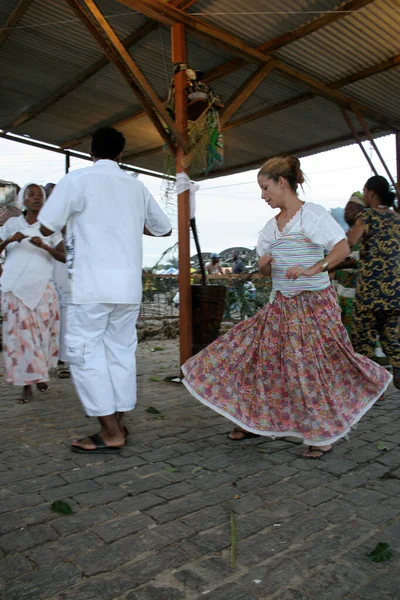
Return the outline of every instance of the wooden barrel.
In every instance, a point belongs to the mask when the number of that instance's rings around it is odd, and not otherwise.
[[[220,285],[203,285],[195,284],[191,286],[192,296],[192,328],[193,332],[192,353],[196,354],[201,350],[217,339],[219,332],[224,310],[226,291],[226,286]]]

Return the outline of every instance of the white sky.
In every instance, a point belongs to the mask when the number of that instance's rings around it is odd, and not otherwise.
[[[197,208],[196,217],[202,251],[207,252],[219,252],[229,247],[236,246],[255,247],[258,233],[266,222],[275,213],[260,199],[260,191],[256,182],[257,170],[235,175],[217,178],[201,182],[201,187],[196,196]],[[352,145],[344,148],[322,153],[314,156],[302,159],[301,164],[308,181],[300,195],[305,200],[316,202],[327,208],[344,207],[352,192],[362,189],[366,180],[371,176],[371,170],[358,146]],[[64,174],[65,162],[64,156],[53,152],[32,147],[0,138],[0,178],[21,184],[32,181],[43,184],[50,182],[57,183]],[[144,238],[144,265],[150,267],[154,265],[163,251],[178,241],[176,229],[170,238]],[[377,144],[389,168],[396,180],[396,161],[395,136],[391,135],[377,140]],[[144,182],[162,206],[162,180],[152,177],[139,175],[140,179]],[[366,149],[370,152],[379,174],[387,175],[369,144],[365,144]],[[71,169],[89,166],[89,162],[71,158]],[[194,243],[191,254],[195,253]]]

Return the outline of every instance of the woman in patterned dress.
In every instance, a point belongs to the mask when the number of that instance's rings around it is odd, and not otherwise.
[[[64,248],[61,234],[55,234],[45,239],[40,233],[39,212],[45,201],[45,192],[41,186],[34,184],[27,184],[18,195],[20,207],[24,209],[24,215],[11,218],[0,228],[0,254],[6,249],[6,256],[1,280],[2,292],[3,330],[3,354],[5,366],[5,381],[10,384],[24,387],[21,396],[16,402],[27,403],[32,399],[32,385],[36,385],[38,391],[43,392],[48,389],[49,370],[57,365],[59,325],[59,308],[57,296],[52,280],[53,264],[55,260],[65,262]]]
[[[254,317],[242,322],[201,352],[188,360],[182,368],[185,375],[184,384],[194,397],[232,421],[238,426],[230,435],[231,439],[241,439],[251,434],[270,436],[296,436],[308,446],[303,455],[307,458],[318,458],[331,449],[334,442],[347,435],[353,425],[368,411],[390,383],[391,377],[386,370],[368,359],[354,353],[347,333],[341,321],[341,315],[335,292],[331,285],[327,271],[344,260],[349,254],[349,248],[344,231],[324,208],[315,204],[301,201],[297,195],[297,186],[305,181],[296,157],[270,159],[259,171],[258,180],[263,198],[271,208],[281,211],[266,224],[260,235],[257,246],[260,270],[266,276],[272,275],[273,284],[270,300]],[[329,251],[324,259],[324,248]]]
[[[394,385],[400,390],[400,345],[398,337],[398,324],[400,313],[400,215],[392,209],[396,195],[390,188],[389,182],[383,176],[372,176],[366,183],[364,189],[364,198],[367,208],[359,216],[353,228],[348,234],[349,245],[354,246],[360,244],[359,268],[353,314],[352,342],[356,351],[370,358],[374,357],[375,341],[378,334],[382,348],[393,368]]]

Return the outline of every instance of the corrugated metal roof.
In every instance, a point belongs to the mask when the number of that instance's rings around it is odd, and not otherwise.
[[[2,88],[0,99],[0,127],[4,126],[78,76],[103,56],[102,51],[65,2],[35,0],[0,50],[0,77]],[[400,0],[377,0],[362,9],[278,50],[275,55],[291,66],[323,82],[330,83],[394,56],[399,52]],[[146,115],[129,122],[129,117],[141,111],[141,107],[129,86],[115,67],[109,64],[34,118],[19,126],[14,132],[59,145],[88,135],[99,125],[119,123],[127,139],[127,154],[133,154],[161,146],[163,142]],[[261,160],[267,156],[300,148],[336,144],[330,140],[344,140],[349,133],[338,106],[319,96],[225,131],[225,168],[235,168],[246,162]],[[314,20],[321,12],[336,9],[339,0],[234,0],[198,0],[187,12],[202,14],[198,18],[220,27],[256,46]],[[162,26],[158,26],[129,51],[159,97],[166,97],[172,73],[170,30]],[[363,79],[345,87],[342,91],[392,121],[400,123],[400,67]],[[285,78],[275,69],[233,115],[233,122],[265,108],[278,105],[310,91],[301,81]],[[196,69],[209,71],[231,60],[234,55],[211,42],[187,32],[188,64]],[[115,0],[95,0],[122,40],[146,23],[146,18]],[[225,103],[258,67],[250,63],[214,81],[212,86]],[[152,170],[163,169],[164,161],[163,152],[137,158],[135,164]],[[0,25],[5,22],[15,4],[15,0],[3,0],[0,9]],[[75,149],[87,151],[88,139],[82,139]],[[377,120],[366,119],[372,128]]]

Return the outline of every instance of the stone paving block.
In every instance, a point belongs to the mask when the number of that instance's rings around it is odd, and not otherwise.
[[[255,474],[249,476],[245,476],[241,479],[239,478],[235,480],[236,486],[240,492],[253,492],[258,490],[267,488],[271,486],[280,481],[280,477],[273,474],[270,470],[266,471]]]
[[[66,484],[60,487],[53,486],[53,489],[42,490],[41,493],[45,500],[53,502],[57,500],[72,498],[78,494],[82,494],[86,492],[93,492],[97,490],[101,490],[101,486],[95,482],[91,480],[87,480],[69,484]]]
[[[20,514],[16,513],[11,513],[6,517],[0,518],[0,536],[7,533],[25,526],[25,523]]]
[[[130,482],[123,484],[124,489],[128,490],[131,495],[140,494],[149,491],[155,490],[155,492],[159,488],[165,487],[168,482],[165,477],[160,476],[160,474],[154,474],[149,476],[141,478],[137,477]],[[165,470],[165,474],[168,475],[168,474]]]
[[[58,473],[64,478],[65,473],[71,470],[71,460],[64,460],[62,461],[50,461],[46,463],[34,466],[28,470],[34,477],[38,477],[46,475],[53,473],[57,474]]]
[[[335,497],[335,498],[323,504],[318,506],[318,515],[326,519],[330,522],[335,524],[340,523],[349,519],[356,516],[358,509],[354,505],[344,501]]]
[[[145,453],[140,456],[143,461],[147,463],[155,463],[168,461],[170,463],[170,459],[174,459],[180,456],[180,454],[174,450],[168,447],[162,447],[162,448]]]
[[[46,542],[56,540],[58,536],[54,530],[49,525],[39,525],[35,526],[29,527],[22,529],[0,536],[0,546],[5,553],[23,551],[38,545],[46,543]]]
[[[230,518],[230,511],[228,506],[218,505],[215,506],[207,507],[180,519],[180,521],[192,529],[197,532],[214,527],[215,526],[229,522]]]
[[[204,472],[200,471],[198,477],[192,480],[190,484],[201,490],[214,489],[221,486],[232,482],[236,480],[236,478],[233,474],[224,472]]]
[[[201,592],[203,597],[207,592],[207,583],[203,577],[197,572],[192,568],[185,568],[177,571],[173,574],[175,578],[183,587],[186,592],[190,591]]]
[[[160,523],[165,523],[177,519],[186,515],[197,511],[205,506],[205,500],[203,494],[196,493],[179,499],[170,501],[168,504],[155,507],[147,511],[147,514],[151,516],[156,521]]]
[[[145,559],[124,565],[123,570],[131,581],[132,588],[140,585],[152,579],[164,571],[170,571],[179,567],[186,562],[190,560],[188,556],[182,549],[177,546],[172,546],[162,550],[158,554],[153,554]]]
[[[27,551],[27,556],[37,565],[41,568],[51,568],[65,561],[70,563],[75,556],[84,552],[93,550],[104,545],[102,540],[101,540],[89,531],[85,531],[57,540],[57,542],[51,542],[31,549]]]
[[[337,476],[345,474],[356,468],[356,463],[350,460],[343,458],[339,458],[341,459],[336,459],[328,461],[324,461],[324,462],[319,468],[332,474]]]
[[[273,502],[285,499],[296,498],[303,493],[304,489],[288,481],[285,481],[280,483],[266,487],[266,489],[262,489],[258,490],[259,495],[263,497],[267,502]]]
[[[114,519],[103,524],[95,528],[94,531],[97,535],[107,543],[117,540],[142,530],[152,525],[155,525],[155,521],[148,516],[139,512],[129,516]]]
[[[226,585],[215,589],[214,589],[207,594],[203,594],[199,596],[195,599],[198,600],[206,598],[210,598],[210,600],[258,600],[259,597],[251,593],[244,587],[237,583],[230,583]]]
[[[318,600],[342,600],[349,593],[355,589],[362,579],[362,573],[350,567],[343,565],[340,572],[330,565],[321,569],[304,582],[304,589],[312,597],[318,598]]]
[[[337,492],[324,486],[319,486],[321,487],[314,488],[297,496],[298,500],[310,506],[315,507],[320,505],[327,501],[331,500],[337,496]]]
[[[65,485],[65,481],[61,477],[57,475],[49,475],[30,479],[26,478],[25,480],[14,483],[7,486],[10,491],[14,494],[23,494],[28,489],[30,493],[35,492],[41,492],[43,496],[44,496],[49,488],[54,488]]]
[[[272,594],[279,593],[278,598],[283,590],[297,577],[304,573],[304,566],[297,560],[293,558],[289,561],[282,560],[282,556],[278,556],[268,562],[264,565],[251,568],[248,573],[242,576],[241,583],[249,592],[257,595],[261,598],[265,598]]]
[[[166,587],[157,587],[152,585],[148,585],[132,593],[127,596],[127,600],[180,600],[185,598],[185,594],[180,590],[176,588]]]
[[[230,532],[226,529],[219,528],[199,533],[198,535],[193,536],[188,539],[181,542],[180,546],[187,554],[193,558],[201,557],[210,553],[217,552],[227,548],[231,545],[231,539]]]
[[[95,479],[122,471],[130,471],[134,467],[142,464],[145,462],[135,457],[130,457],[129,459],[117,462],[112,464],[108,461],[102,464],[87,466],[75,466],[68,472],[63,472],[62,477],[69,483],[73,483],[84,480]]]
[[[259,495],[255,494],[256,493],[250,494],[240,494],[232,498],[231,504],[232,508],[236,514],[242,514],[251,512],[257,509],[265,507],[267,501]]]
[[[49,598],[53,595],[71,587],[82,579],[82,573],[71,564],[64,564],[50,569],[45,569],[32,572],[10,581],[7,586],[5,600],[43,600]]]
[[[336,482],[337,478],[333,475],[327,472],[319,470],[312,471],[305,471],[297,472],[298,474],[290,479],[290,483],[301,487],[307,490],[311,490],[320,486],[325,485],[330,486],[329,484]]]
[[[85,510],[81,510],[75,514],[66,516],[58,519],[51,525],[61,536],[68,536],[83,530],[91,528],[98,524],[116,517],[116,513],[109,507],[105,506],[100,506]]]
[[[152,549],[162,549],[162,548],[185,540],[192,537],[195,532],[185,524],[179,521],[171,521],[173,522],[166,523],[150,529],[144,530],[138,534],[144,545]]]
[[[345,500],[354,504],[357,506],[363,506],[368,507],[375,504],[378,504],[385,499],[385,495],[377,491],[364,488],[361,487],[347,493],[344,497]]]
[[[146,548],[138,534],[131,535],[110,544],[103,545],[91,551],[76,555],[73,562],[81,569],[85,576],[93,576],[102,573],[112,571],[116,568],[131,560],[143,552],[145,552],[150,548]]]
[[[132,590],[132,584],[131,580],[120,572],[118,575],[108,576],[101,576],[93,577],[79,584],[60,593],[53,600],[114,600],[127,592]]]
[[[13,578],[18,577],[30,572],[35,568],[34,564],[23,556],[19,554],[17,554],[7,557],[0,561],[0,581],[6,581]]]
[[[158,505],[165,503],[165,499],[152,492],[147,492],[134,496],[127,496],[122,500],[113,502],[107,506],[121,516],[126,516],[138,511],[145,511]]]
[[[129,495],[128,491],[121,488],[100,488],[95,491],[86,493],[80,494],[74,497],[74,500],[80,504],[83,507],[89,508],[90,507],[101,505],[117,501],[122,499]]]
[[[163,498],[168,500],[172,500],[178,498],[191,494],[197,491],[197,488],[190,484],[186,482],[183,482],[175,484],[169,485],[163,488],[157,489],[157,495]]]

